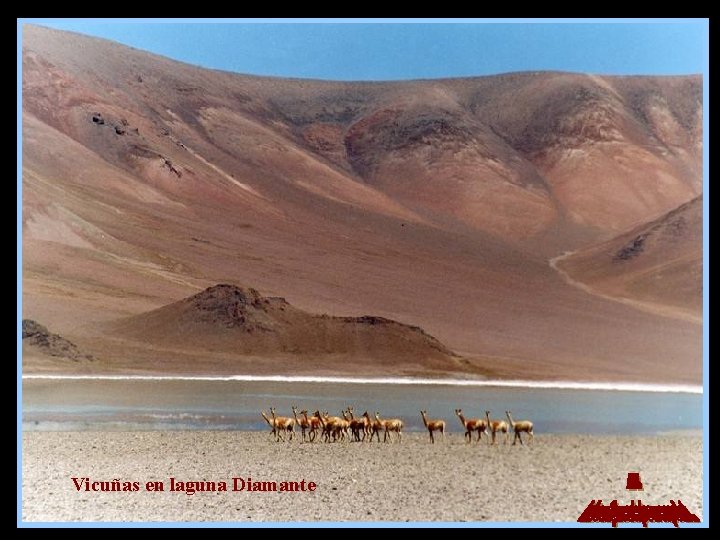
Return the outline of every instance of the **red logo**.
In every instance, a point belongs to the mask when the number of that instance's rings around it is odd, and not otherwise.
[[[640,474],[637,472],[629,472],[627,478],[626,489],[630,491],[643,491],[643,485],[640,478]]]
[[[647,527],[649,522],[662,523],[673,523],[676,528],[680,522],[690,522],[699,523],[700,519],[695,514],[691,513],[680,500],[676,502],[671,499],[668,505],[643,505],[641,500],[631,500],[629,505],[619,505],[616,499],[606,506],[600,500],[592,500],[584,510],[577,521],[583,523],[597,522],[610,523],[615,527],[622,522],[642,523],[643,527]],[[638,472],[629,472],[625,488],[630,491],[643,491],[643,485]]]

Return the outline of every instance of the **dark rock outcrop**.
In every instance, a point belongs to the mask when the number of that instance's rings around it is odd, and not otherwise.
[[[91,355],[83,354],[75,344],[59,335],[49,332],[46,327],[31,319],[24,319],[22,322],[22,334],[23,344],[35,347],[45,354],[52,356],[67,358],[76,361],[94,359]]]

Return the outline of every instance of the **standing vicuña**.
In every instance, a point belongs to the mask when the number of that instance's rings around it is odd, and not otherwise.
[[[364,441],[368,431],[369,423],[367,419],[363,415],[359,418],[355,418],[353,412],[353,408],[349,406],[347,408],[348,415],[350,416],[350,429],[353,437],[355,441],[359,442]],[[361,440],[360,433],[362,429],[362,438]]]
[[[485,419],[465,419],[461,409],[456,409],[455,412],[465,429],[465,437],[468,443],[471,442],[472,434],[473,431],[477,431],[478,435],[477,439],[478,443],[481,439],[481,434],[487,430],[487,423]]]
[[[293,404],[292,410],[295,422],[301,429],[302,441],[305,442],[306,438],[306,431],[310,428],[310,424],[309,420],[306,415],[303,417],[298,417],[297,406]]]
[[[383,423],[376,419],[374,420],[370,418],[368,411],[363,412],[363,417],[367,419],[368,425],[368,431],[370,434],[369,442],[372,442],[374,436],[377,436],[377,440],[379,443],[379,433],[384,427]]]
[[[440,419],[436,420],[427,420],[427,411],[421,409],[420,413],[422,417],[425,426],[428,429],[431,441],[434,445],[434,431],[440,431],[444,439],[445,427],[445,421]]]
[[[384,442],[392,441],[390,434],[390,432],[396,432],[398,436],[398,442],[400,442],[402,437],[403,422],[399,419],[394,419],[382,420],[379,416],[379,412],[376,411],[375,416],[376,420],[381,424],[385,431],[384,436]],[[379,433],[378,435],[378,442],[379,440]]]
[[[492,438],[491,444],[496,444],[496,435],[499,431],[505,434],[504,444],[508,443],[507,442],[508,436],[508,425],[505,421],[501,420],[491,420],[489,416],[491,411],[486,411],[486,415],[488,426],[490,430]]]
[[[262,416],[271,428],[271,435],[275,436],[277,441],[279,434],[279,433],[277,429],[277,425],[274,418],[268,418],[265,413],[261,409],[261,414]]]
[[[320,430],[322,426],[321,425],[320,419],[316,414],[308,419],[308,411],[304,409],[301,413],[304,419],[309,425],[309,429],[308,438],[310,442],[313,442],[317,434]]]
[[[529,444],[533,441],[534,436],[533,431],[533,423],[527,420],[517,421],[512,420],[511,411],[505,411],[511,426],[514,432],[514,439],[513,444],[514,446],[519,439],[521,446],[523,443],[520,433],[524,432],[528,434],[529,438]]]
[[[280,417],[276,416],[275,409],[271,406],[270,411],[273,419],[279,440],[280,436],[280,432],[286,431],[290,433],[289,441],[291,441],[293,437],[294,433],[294,429],[295,421],[293,418],[284,417]]]

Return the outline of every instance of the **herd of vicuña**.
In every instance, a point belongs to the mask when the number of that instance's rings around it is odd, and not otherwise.
[[[379,443],[382,432],[384,442],[401,441],[404,422],[399,418],[383,419],[377,410],[372,417],[368,411],[356,417],[351,406],[340,412],[342,416],[330,416],[328,412],[316,410],[310,417],[306,408],[298,412],[297,406],[292,405],[292,417],[277,416],[275,408],[270,407],[270,417],[262,410],[262,416],[271,428],[271,433],[277,441],[284,440],[287,434],[289,441],[293,439],[296,428],[300,430],[303,442],[314,442],[319,435],[324,442],[363,442],[367,440],[371,443],[374,437]],[[471,443],[473,432],[477,432],[477,441],[480,442],[484,433],[489,444],[496,444],[498,433],[503,434],[506,445],[511,431],[514,433],[513,446],[519,441],[523,445],[522,433],[527,433],[528,443],[533,441],[533,423],[527,420],[515,421],[510,411],[506,411],[507,420],[490,419],[490,411],[485,411],[485,418],[465,418],[462,409],[454,410],[464,430],[464,438]],[[435,443],[436,431],[444,438],[446,431],[446,422],[441,419],[430,419],[426,410],[419,410],[423,423],[428,431],[431,443]]]

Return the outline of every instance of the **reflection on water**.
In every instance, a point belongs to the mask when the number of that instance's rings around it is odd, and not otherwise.
[[[504,417],[505,411],[510,409],[515,420],[532,419],[537,433],[652,433],[684,429],[702,429],[702,394],[526,388],[471,387],[436,385],[413,385],[247,381],[127,380],[23,380],[23,430],[257,430],[269,428],[259,413],[273,405],[281,415],[291,415],[292,404],[311,413],[318,408],[339,416],[340,410],[350,405],[356,413],[380,411],[381,416],[402,418],[409,432],[423,429],[419,409],[427,409],[430,417],[446,419],[451,432],[461,432],[461,426],[453,410],[461,407],[467,417],[484,416],[484,411],[490,409],[492,418]]]

